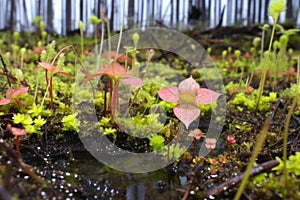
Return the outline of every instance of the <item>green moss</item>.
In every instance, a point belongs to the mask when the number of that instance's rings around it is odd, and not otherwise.
[[[76,118],[76,114],[72,114],[70,115],[64,116],[61,121],[63,125],[63,130],[68,131],[78,131],[78,127],[80,123]]]
[[[300,152],[296,152],[295,155],[291,155],[287,161],[286,165],[286,169],[288,173],[293,174],[297,176],[299,176],[300,174]],[[275,170],[277,174],[282,174],[284,169],[284,164],[282,160],[278,157],[276,157],[276,159],[279,163],[280,164],[272,169],[274,172]]]
[[[241,92],[237,94],[236,95],[233,100],[229,101],[229,104],[236,107],[238,110],[242,112],[244,108],[248,109],[249,111],[254,112],[256,108],[257,95],[257,91],[256,91],[251,94],[248,95],[242,92]],[[275,102],[277,95],[275,92],[270,92],[268,96],[262,96],[258,108],[260,111],[267,110],[270,108],[271,103]]]
[[[160,149],[163,147],[164,147],[164,142],[165,140],[163,136],[159,135],[154,135],[150,137],[149,136],[150,144],[151,147],[154,151]]]

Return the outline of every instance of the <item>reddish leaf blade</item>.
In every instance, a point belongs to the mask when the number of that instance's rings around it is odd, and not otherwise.
[[[47,70],[52,71],[52,68],[55,67],[48,62],[39,62],[40,67],[41,67]]]
[[[56,72],[59,74],[61,74],[65,76],[70,80],[72,80],[72,77],[69,73],[61,71]]]
[[[186,79],[181,82],[180,83],[178,87],[179,87],[179,89],[180,93],[189,92],[187,91],[192,92],[196,95],[198,91],[200,88],[199,84],[192,78],[192,76]]]
[[[120,79],[121,81],[135,86],[140,87],[142,86],[143,82],[143,80],[139,78],[133,77],[128,75]]]
[[[29,87],[21,87],[16,89],[12,92],[11,97],[11,98],[15,98],[24,94],[28,91]]]
[[[185,104],[186,105],[179,105],[173,108],[174,113],[179,120],[185,125],[188,130],[188,126],[195,120],[199,117],[200,113],[200,109],[197,107],[193,105],[189,105]]]
[[[199,91],[199,92],[196,98],[196,104],[198,105],[200,104],[205,105],[213,103],[217,101],[217,100],[220,95],[220,94],[211,90],[205,88],[201,88]]]
[[[24,130],[26,129],[21,129],[13,127],[11,129],[11,133],[16,136],[24,135],[28,133]]]
[[[83,83],[85,83],[96,77],[101,76],[103,75],[102,71],[101,73],[96,73],[89,76],[85,79],[84,79]]]
[[[11,98],[12,94],[13,94],[14,90],[13,88],[9,87],[6,93],[6,97],[9,98]]]
[[[158,92],[159,97],[164,100],[168,102],[176,103],[179,102],[179,91],[178,87],[170,86],[171,87],[167,87],[160,90]]]
[[[11,99],[5,98],[4,98],[0,100],[0,105],[5,105],[10,103],[11,101]]]

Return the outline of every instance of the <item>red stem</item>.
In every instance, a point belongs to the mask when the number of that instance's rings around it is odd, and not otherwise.
[[[194,158],[194,156],[195,154],[197,141],[195,137],[194,140],[193,147],[192,158],[193,160]]]
[[[23,158],[20,151],[19,146],[19,142],[20,144],[19,140],[19,136],[17,136],[15,137],[16,143],[16,148],[19,158],[23,160]]]
[[[50,106],[52,110],[53,108],[53,97],[52,82],[52,75],[50,78],[49,92],[50,100]]]
[[[109,79],[110,87],[109,96],[110,106],[109,104],[111,113],[112,117],[113,115],[112,100],[113,86],[113,82],[111,78]]]
[[[118,89],[119,81],[116,81],[114,87],[112,98],[112,114],[114,117],[117,108],[118,106]]]
[[[46,82],[46,86],[48,86],[48,72],[46,68],[45,71],[45,76]]]

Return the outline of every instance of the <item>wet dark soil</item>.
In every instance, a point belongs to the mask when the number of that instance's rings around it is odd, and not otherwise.
[[[19,159],[15,150],[14,138],[5,130],[7,123],[12,123],[13,111],[0,117],[0,176],[3,181],[0,185],[0,199],[9,199],[13,198],[24,199],[124,199],[132,200],[139,199],[181,199],[189,194],[189,199],[232,199],[238,187],[237,182],[212,196],[208,196],[220,185],[240,175],[245,169],[254,147],[256,139],[268,117],[272,118],[270,130],[266,143],[257,160],[258,165],[275,159],[276,156],[282,157],[283,140],[282,135],[286,117],[289,107],[288,99],[282,99],[278,98],[267,111],[263,111],[255,114],[246,110],[241,112],[233,107],[227,106],[225,126],[218,141],[216,149],[212,151],[209,158],[200,158],[196,161],[192,159],[193,144],[190,148],[189,152],[184,154],[178,162],[171,164],[165,168],[157,171],[143,174],[134,174],[121,172],[107,167],[94,158],[86,149],[82,143],[77,133],[63,131],[59,123],[49,123],[55,121],[59,122],[62,116],[55,116],[50,119],[42,136],[32,135],[22,138],[20,148],[24,160]],[[288,156],[300,150],[300,121],[299,116],[292,116],[289,132],[288,145]],[[150,151],[148,140],[136,139],[125,135],[118,136],[116,145],[124,149],[132,151]],[[263,194],[257,193],[249,188],[246,188],[244,197],[250,199],[259,199]],[[39,177],[45,181],[42,185],[38,179],[34,178],[24,170],[23,165],[27,166]],[[237,140],[233,148],[226,141],[226,135],[231,135]],[[288,86],[283,81],[277,85],[276,90],[280,91]],[[252,87],[257,88],[259,81],[257,78],[253,83]],[[209,115],[200,120],[203,122],[209,121]],[[197,151],[202,144],[203,140],[197,142]],[[244,143],[250,143],[251,147],[248,150]],[[205,130],[208,126],[203,123],[201,129]],[[233,99],[233,95],[227,95],[227,100]],[[144,148],[135,150],[135,146]],[[275,190],[273,197],[277,197]],[[223,80],[227,83],[232,80]],[[264,170],[270,171],[271,167]]]

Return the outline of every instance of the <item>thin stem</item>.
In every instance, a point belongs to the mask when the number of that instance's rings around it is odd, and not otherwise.
[[[97,26],[95,23],[94,28],[95,35],[94,33],[95,47],[96,55],[98,55],[97,42]]]
[[[19,137],[21,136],[17,136],[15,137],[16,143],[16,148],[18,155],[21,160],[23,160],[23,158],[20,151],[20,147],[19,149],[20,142]]]
[[[47,92],[45,92],[44,96],[42,100],[41,107],[43,107],[44,102],[47,95]],[[46,90],[47,91],[49,91],[50,84],[48,82]]]
[[[84,45],[83,42],[84,44],[83,39],[83,30],[84,29],[80,28],[81,42],[81,53],[83,56],[84,52]]]
[[[11,87],[11,83],[8,75],[9,71],[8,72],[7,67],[1,54],[0,53],[0,57],[4,70],[4,74],[6,75],[7,79],[7,80],[9,87]]]
[[[288,135],[288,131],[291,118],[292,115],[295,107],[297,104],[298,100],[300,100],[300,97],[296,97],[293,102],[291,106],[287,115],[284,129],[283,142],[283,169],[285,182],[287,182],[288,178],[288,174],[286,169],[287,155],[287,149]]]
[[[260,134],[257,139],[255,147],[248,164],[246,170],[244,174],[244,177],[240,185],[236,194],[235,195],[234,200],[239,200],[246,185],[248,181],[248,179],[250,175],[251,170],[259,153],[263,147],[264,143],[268,133],[268,129],[269,129],[271,123],[271,119],[269,118],[268,118],[265,123],[262,129]]]
[[[118,106],[119,101],[118,100],[119,96],[118,93],[119,81],[115,81],[113,92],[112,99],[112,106],[111,104],[112,111],[112,115],[115,116],[116,110]]]
[[[53,108],[53,93],[52,84],[53,76],[51,76],[50,79],[49,91],[50,101],[50,106],[52,110]]]
[[[197,141],[195,137],[193,143],[193,148],[192,157],[193,159],[195,154]]]
[[[77,53],[74,48],[73,45],[70,45],[63,47],[55,56],[52,61],[51,64],[53,66],[56,60],[61,53],[68,48],[69,48],[73,49],[73,51],[77,56]]]
[[[113,116],[112,100],[113,90],[113,81],[110,77],[109,82],[110,87],[109,94],[109,99],[110,105],[109,105],[112,116]]]
[[[274,21],[274,25],[273,25],[271,37],[268,50],[267,57],[264,61],[263,70],[262,76],[260,81],[258,97],[256,104],[255,113],[257,113],[259,106],[260,101],[263,91],[264,86],[266,79],[267,70],[266,65],[268,65],[270,57],[271,49],[274,36],[276,27],[277,21],[278,18],[275,18]]]
[[[121,22],[120,33],[118,42],[117,47],[117,48],[114,60],[115,62],[117,61],[118,53],[120,48],[120,44],[122,39],[123,29],[124,21],[125,5],[125,0],[123,0],[122,3],[122,8],[124,8],[120,11],[122,11],[121,13],[122,19],[121,17]]]
[[[130,110],[133,105],[133,104],[136,99],[137,95],[141,88],[140,86],[135,93],[135,94],[131,102],[130,103],[130,104],[127,109],[125,114],[124,115],[125,118],[128,114]]]
[[[110,54],[111,50],[111,43],[110,34],[111,36],[110,31],[110,25],[108,20],[106,20],[107,25],[107,29],[108,39],[107,37],[108,41],[108,51]]]
[[[260,61],[261,62],[262,62],[264,49],[264,44],[265,34],[265,30],[263,27],[262,33],[261,46]]]
[[[297,83],[298,87],[300,83],[299,78],[300,80],[300,56],[298,56],[297,61]]]
[[[99,58],[97,54],[97,57],[99,62],[96,63],[99,65],[100,65],[100,62],[103,49],[104,34],[105,33],[104,30],[104,19],[102,19],[101,26],[101,30],[102,28],[101,33],[101,40],[100,45],[99,56]]]

